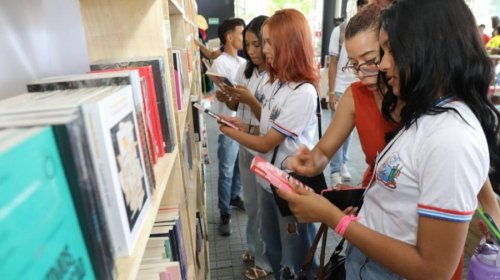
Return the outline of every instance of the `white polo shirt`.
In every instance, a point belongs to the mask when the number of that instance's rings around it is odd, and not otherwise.
[[[226,76],[233,84],[237,82],[236,81],[237,69],[246,63],[246,60],[238,56],[234,57],[230,55],[223,51],[220,56],[215,59],[209,71],[222,74]],[[228,108],[225,103],[218,101],[215,97],[213,111],[218,114],[229,116],[236,116],[236,112]],[[217,90],[217,85],[214,84],[214,89]]]
[[[358,81],[358,79],[356,75],[346,71],[346,72],[342,71],[342,67],[346,65],[348,61],[348,57],[347,52],[345,46],[345,39],[341,46],[340,44],[340,25],[335,27],[331,35],[329,45],[329,55],[337,57],[337,71],[335,83],[335,87],[334,91],[339,92],[343,94],[348,87],[349,87],[351,83]],[[339,55],[339,49],[340,51],[340,58]]]
[[[442,106],[453,108],[459,112],[450,111],[435,115],[424,115],[408,129],[400,132],[386,147],[380,154],[381,158],[377,160],[375,180],[366,194],[364,204],[360,212],[360,222],[368,227],[391,237],[413,245],[416,245],[419,216],[445,220],[455,222],[469,222],[477,206],[477,195],[487,177],[489,168],[489,157],[488,146],[481,125],[467,105],[459,101],[452,101]]]
[[[306,83],[295,89],[300,83],[283,83],[276,81],[271,85],[265,88],[265,98],[262,107],[260,123],[260,135],[265,135],[270,129],[274,129],[282,134],[286,137],[284,141],[280,143],[274,165],[282,169],[282,162],[286,157],[294,155],[296,151],[301,145],[305,145],[311,149],[314,145],[314,138],[317,131],[317,119],[316,115],[317,103],[317,94],[316,90],[312,84]],[[271,192],[269,184],[257,176],[257,182],[269,192]],[[259,154],[267,160],[271,161],[274,149],[265,154]]]
[[[255,68],[250,78],[245,78],[244,72],[247,64],[243,64],[239,69],[237,74],[236,83],[244,86],[248,88],[250,92],[252,92],[257,100],[262,104],[264,97],[264,92],[265,88],[270,86],[269,82],[268,84],[269,76],[266,71],[260,71]],[[245,103],[240,102],[237,109],[236,116],[243,121],[248,124],[255,125],[259,126],[259,120],[252,111],[249,105]],[[246,148],[248,151],[254,155],[258,154],[253,150]]]

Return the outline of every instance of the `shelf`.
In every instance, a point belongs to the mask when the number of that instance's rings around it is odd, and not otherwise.
[[[161,199],[166,190],[167,183],[172,173],[176,158],[179,154],[177,146],[172,153],[165,154],[154,167],[157,184],[155,191],[152,198],[152,203],[146,215],[142,229],[132,255],[127,257],[118,257],[115,264],[117,272],[118,279],[135,279],[139,269],[144,253],[146,245],[160,205]]]
[[[181,4],[177,3],[179,2],[174,0],[169,0],[169,14],[177,14],[185,16],[184,15],[183,8],[182,9]]]

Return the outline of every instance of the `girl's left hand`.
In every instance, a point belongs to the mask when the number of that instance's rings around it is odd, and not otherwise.
[[[239,85],[234,86],[236,87],[225,87],[225,90],[227,90],[235,101],[243,103],[248,104],[254,96],[245,86]]]
[[[303,223],[310,222],[325,222],[330,214],[334,211],[335,206],[332,204],[325,198],[315,193],[310,189],[302,187],[290,182],[290,185],[295,189],[296,193],[284,191],[279,189],[276,189],[277,194],[282,198],[287,201],[291,210],[297,218],[299,222]]]

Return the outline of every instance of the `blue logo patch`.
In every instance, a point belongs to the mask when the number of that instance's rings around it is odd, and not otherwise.
[[[393,153],[387,159],[378,169],[376,173],[377,180],[387,187],[392,189],[396,189],[396,180],[399,176],[403,167],[398,153]]]

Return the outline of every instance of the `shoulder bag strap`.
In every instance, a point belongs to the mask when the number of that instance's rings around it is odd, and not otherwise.
[[[322,136],[321,116],[321,108],[319,94],[317,90],[316,89],[317,96],[317,100],[316,115],[318,122],[318,135],[320,139]],[[311,83],[309,82],[303,82],[299,84],[293,89],[295,90],[304,84]]]

